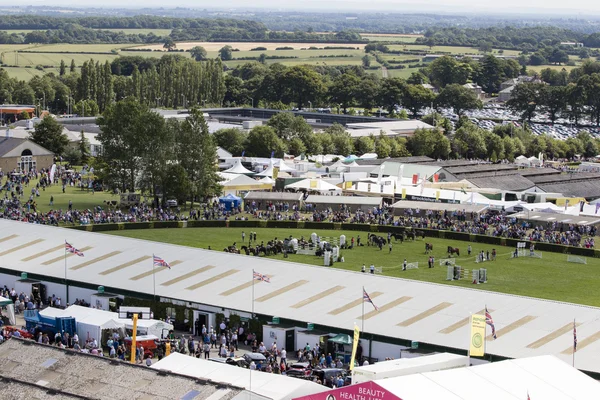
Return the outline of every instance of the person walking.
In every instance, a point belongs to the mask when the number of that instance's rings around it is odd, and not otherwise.
[[[403,262],[403,266],[402,270],[405,271],[407,270],[407,261],[405,258]]]

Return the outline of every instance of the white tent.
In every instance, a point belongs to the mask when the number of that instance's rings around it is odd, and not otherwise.
[[[274,166],[275,167],[279,168],[279,171],[282,172],[292,172],[296,171],[295,169],[288,166],[283,160],[279,159],[280,160],[275,161]]]
[[[259,182],[263,183],[268,184],[274,185],[275,183],[275,179],[274,181],[271,177],[265,176],[265,177],[259,180]]]
[[[153,335],[158,338],[162,338],[167,336],[170,330],[174,329],[173,325],[160,320],[150,319],[138,319],[137,326],[137,331],[142,335]],[[128,329],[133,329],[133,321],[130,319],[118,319],[117,322],[122,324]]]
[[[533,156],[528,159],[530,165],[535,166],[540,166],[542,164],[540,160],[540,159],[536,158],[538,157]]]
[[[521,155],[517,157],[516,156],[514,163],[515,161],[515,164],[523,166],[530,166],[531,164],[530,160],[526,157],[522,155]]]
[[[150,367],[159,370],[165,370],[197,378],[208,379],[212,381],[226,383],[245,388],[258,395],[274,400],[287,400],[322,391],[325,387],[311,381],[258,371],[254,371],[230,365],[187,356],[177,353],[172,353]]]
[[[273,177],[274,173],[274,165],[272,159],[268,167],[263,171],[256,174],[256,176],[265,177]]]
[[[300,190],[314,191],[323,192],[342,192],[341,188],[340,188],[321,179],[305,179],[285,186],[287,189]]]
[[[0,297],[0,306],[5,307],[6,307],[7,312],[7,316],[9,320],[10,325],[16,325],[16,319],[15,314],[14,303],[9,299],[3,298],[5,297]]]
[[[74,305],[62,310],[50,307],[40,311],[40,315],[52,317],[74,317],[76,321],[78,335],[81,343],[85,343],[86,339],[96,339],[100,345],[102,337],[102,330],[109,329],[124,329],[124,324],[118,321],[118,314],[112,312]]]
[[[527,399],[527,394],[532,399],[581,400],[594,398],[600,389],[600,383],[553,356],[542,356],[537,357],[509,360],[471,367],[417,374],[376,381],[379,386],[403,400],[418,400],[441,399],[453,400],[466,399],[514,400]]]
[[[253,175],[254,173],[243,166],[240,159],[237,159],[233,167],[221,172],[227,173],[238,174]]]

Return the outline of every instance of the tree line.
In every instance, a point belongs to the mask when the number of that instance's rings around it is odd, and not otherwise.
[[[527,126],[517,128],[513,125],[498,125],[491,131],[480,128],[464,117],[459,120],[453,133],[439,115],[426,115],[424,120],[436,126],[432,129],[417,129],[413,135],[407,138],[386,136],[383,132],[379,134],[352,138],[343,126],[335,124],[319,132],[315,132],[302,116],[295,116],[290,113],[279,113],[271,118],[266,125],[255,127],[248,132],[235,128],[221,129],[213,134],[217,144],[235,156],[271,157],[272,154],[279,158],[286,154],[300,155],[337,154],[345,157],[351,154],[361,155],[367,153],[376,153],[378,158],[416,156],[427,156],[436,159],[463,158],[497,161],[505,159],[512,161],[519,155],[538,156],[540,152],[551,158],[572,158],[576,155],[595,156],[600,148],[600,139],[595,139],[588,133],[583,131],[577,136],[564,141],[545,136],[535,136]]]
[[[225,89],[222,62],[218,59],[208,60],[200,62],[173,55],[166,55],[141,72],[134,64],[130,76],[121,75],[113,73],[113,67],[108,61],[101,63],[92,59],[84,63],[80,69],[76,68],[73,60],[69,66],[64,62],[60,63],[59,74],[49,73],[42,76],[36,76],[27,81],[21,81],[10,77],[5,69],[0,69],[0,102],[44,106],[55,114],[71,113],[81,115],[92,116],[104,111],[110,104],[128,97],[136,98],[144,105],[176,108],[184,106],[213,104],[220,105],[225,93]]]

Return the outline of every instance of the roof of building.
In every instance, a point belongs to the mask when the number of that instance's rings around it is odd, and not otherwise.
[[[512,93],[512,92],[515,88],[514,84],[513,86],[510,86],[498,92],[501,93]]]
[[[254,313],[296,321],[309,322],[329,328],[332,332],[349,331],[361,314],[359,301],[366,277],[359,272],[201,249],[70,229],[0,220],[0,251],[3,255],[2,270],[17,275],[25,271],[40,278],[46,275],[59,283],[64,278],[65,264],[64,249],[57,246],[66,241],[81,249],[85,247],[85,258],[67,257],[68,278],[73,282],[94,286],[103,285],[107,292],[145,295],[153,293],[153,275],[155,279],[156,295],[163,298],[230,309],[243,316],[248,316],[252,308],[250,283],[253,269],[272,277],[270,283],[258,282],[254,284]],[[485,304],[492,308],[499,339],[487,343],[487,353],[507,357],[520,357],[553,354],[566,361],[571,361],[570,333],[560,329],[575,319],[581,324],[578,330],[581,341],[587,342],[577,350],[577,367],[586,370],[599,372],[600,340],[593,335],[600,330],[600,308],[544,300],[448,285],[381,276],[370,276],[367,289],[376,287],[381,293],[375,301],[381,310],[365,314],[367,332],[385,337],[406,339],[464,350],[468,333],[468,314],[482,309]],[[169,262],[180,261],[176,267],[151,269],[143,258],[156,253]],[[544,338],[542,344],[530,346]]]
[[[186,376],[168,373],[158,375],[156,371],[143,366],[41,344],[28,340],[18,338],[9,340],[0,345],[0,360],[4,367],[0,373],[2,377],[19,379],[48,388],[92,399],[162,399],[185,398],[219,400],[232,400],[245,389],[238,386],[206,380],[203,384]],[[18,398],[19,393],[2,392],[12,398]]]
[[[574,173],[558,174],[554,174],[539,176],[532,176],[528,178],[537,184],[562,183],[576,182],[585,181],[600,181],[600,173],[592,172],[593,173],[579,172]]]
[[[315,195],[309,195],[305,202],[311,204],[315,204],[356,205],[381,206],[382,201],[382,197],[373,197],[351,196],[337,196]]]
[[[253,394],[274,400],[290,400],[301,396],[318,392],[323,390],[323,386],[309,380],[299,379],[283,375],[260,372],[234,366],[224,363],[220,363],[188,356],[178,353],[174,353],[152,365],[153,369],[165,370],[196,378],[207,379],[223,382],[250,390],[251,388]],[[252,372],[252,379],[249,377]]]
[[[518,174],[512,174],[508,175],[500,175],[480,177],[466,177],[466,179],[475,186],[481,188],[492,188],[501,190],[518,191],[523,191],[531,188],[535,186],[535,183],[524,177]]]
[[[473,173],[479,173],[489,171],[493,172],[498,171],[502,171],[511,170],[516,171],[518,170],[518,166],[511,164],[504,164],[482,163],[477,164],[463,165],[450,166],[444,167],[444,170],[450,173],[455,176],[467,175]]]
[[[356,160],[357,164],[362,165],[379,165],[385,162],[396,162],[406,164],[428,163],[428,165],[435,162],[435,160],[429,157],[425,156],[410,156],[408,157],[401,157],[381,159],[365,159],[367,160],[358,159]]]
[[[589,216],[579,216],[567,214],[527,211],[523,211],[513,216],[522,220],[530,221],[534,223],[539,222],[560,223],[582,225],[596,225],[600,224],[600,218]]]
[[[353,123],[347,124],[347,128],[352,129],[380,129],[398,132],[413,131],[420,128],[427,129],[433,129],[434,127],[422,121],[418,120],[400,120],[396,121],[367,122],[361,123]]]
[[[14,149],[23,143],[27,141],[27,139],[23,139],[10,137],[0,137],[0,157],[4,156],[6,154]]]
[[[453,203],[430,202],[424,201],[401,200],[393,204],[392,207],[396,209],[410,209],[414,210],[418,209],[422,210],[443,211],[453,212],[454,211],[464,211],[468,213],[475,212],[480,213],[489,207],[488,206],[479,204]]]
[[[301,201],[304,193],[298,192],[266,192],[254,191],[247,194],[244,199],[246,201],[258,200],[267,201]]]
[[[553,168],[527,168],[523,169],[519,169],[518,172],[520,175],[528,177],[529,179],[533,181],[532,177],[538,176],[559,175],[561,174],[561,171],[557,170]]]
[[[404,164],[387,160],[379,166],[374,167],[370,172],[371,175],[378,175],[381,170],[384,177],[387,176],[400,177],[401,172],[403,177],[411,177],[416,174],[421,176],[421,178],[430,177],[439,171],[441,168],[434,165]],[[383,170],[380,169],[383,165]]]
[[[587,199],[591,199],[600,198],[600,180],[596,179],[588,179],[590,180],[552,183],[538,183],[537,186],[538,187],[545,192],[550,193],[561,193],[567,197],[583,197]]]

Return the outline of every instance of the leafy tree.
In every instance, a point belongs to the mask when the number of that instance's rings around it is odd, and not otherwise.
[[[80,134],[80,139],[78,145],[79,158],[83,164],[87,163],[90,156],[90,144],[88,140],[85,136],[83,129]]]
[[[407,85],[403,93],[402,98],[402,105],[413,113],[413,118],[417,118],[419,111],[423,108],[429,105],[434,101],[435,97],[435,93],[429,89],[426,88],[421,85]]]
[[[390,113],[394,111],[395,107],[401,103],[404,92],[406,88],[406,83],[403,79],[397,78],[384,78],[382,82],[380,94],[380,104],[387,109]]]
[[[492,43],[491,43],[487,41],[481,41],[478,48],[480,52],[487,53],[492,52],[493,48]]]
[[[165,49],[168,51],[172,51],[173,50],[177,47],[175,42],[172,38],[168,37],[164,42],[163,47]]]
[[[217,170],[215,162],[217,158],[217,147],[213,136],[209,133],[208,126],[200,109],[193,107],[189,115],[181,124],[180,131],[176,139],[177,147],[177,156],[180,164],[189,180],[192,203],[194,197],[205,198],[220,194],[221,190],[218,183],[220,179],[217,174]]]
[[[357,104],[362,107],[368,112],[376,106],[378,101],[380,88],[380,81],[376,74],[368,74],[361,79],[361,80],[357,90],[360,95],[356,98]]]
[[[258,157],[270,157],[272,152],[275,152],[275,157],[282,158],[287,149],[285,142],[279,138],[275,130],[269,126],[259,126],[252,129],[248,135],[246,149],[248,155]]]
[[[76,70],[76,65],[74,59],[71,60],[70,69],[70,73],[74,73]]]
[[[580,49],[578,55],[581,60],[590,58],[590,54],[588,49],[584,47]]]
[[[559,49],[554,49],[550,57],[549,56],[549,61],[556,64],[561,64],[566,63],[569,61],[569,57],[567,53],[563,50]]]
[[[165,169],[163,192],[163,198],[168,200],[171,199],[176,199],[178,203],[185,205],[189,194],[192,190],[193,185],[188,176],[184,167],[178,164],[168,164]],[[193,207],[194,202],[192,197],[191,207]]]
[[[372,137],[368,136],[362,136],[355,140],[355,147],[356,153],[361,155],[364,154],[369,153],[373,153],[375,150],[375,143]]]
[[[228,61],[232,59],[233,58],[233,54],[232,52],[233,48],[229,45],[226,45],[219,50],[219,55],[222,61]]]
[[[93,100],[82,100],[73,105],[73,110],[75,114],[85,116],[95,116],[99,114],[99,108],[97,103]]]
[[[423,73],[419,71],[420,72],[412,72],[410,76],[407,80],[407,84],[418,85],[428,83],[428,79]]]
[[[342,106],[345,115],[347,112],[347,108],[353,104],[355,100],[359,95],[360,79],[355,74],[349,73],[345,73],[334,79],[333,83],[329,89],[329,93],[333,102]]]
[[[76,148],[69,146],[67,146],[62,156],[63,159],[72,165],[80,165],[81,161],[80,153]]]
[[[247,135],[242,130],[235,128],[227,128],[221,129],[213,133],[213,136],[217,145],[227,151],[231,153],[235,156],[240,156],[244,150],[245,143]]]
[[[258,62],[262,64],[265,64],[267,59],[267,55],[265,53],[261,53],[259,57],[258,58]]]
[[[375,140],[375,152],[378,156],[378,158],[385,158],[389,157],[392,151],[392,144],[393,140],[387,137],[384,132],[380,132],[380,134]]]
[[[25,120],[27,120],[31,118],[31,117],[28,111],[24,110],[23,110],[20,115],[20,119]]]
[[[429,72],[429,78],[433,85],[442,88],[450,84],[465,84],[471,75],[472,69],[468,63],[460,63],[454,58],[450,56],[444,56],[437,59],[430,64],[427,69]]]
[[[548,60],[545,58],[543,54],[537,53],[533,53],[529,58],[529,64],[535,66],[548,64]]]
[[[294,66],[290,68],[285,72],[281,83],[284,94],[284,101],[289,102],[295,102],[298,108],[302,108],[306,103],[310,101],[314,103],[325,94],[326,90],[322,76],[308,66],[303,65],[299,66]]]
[[[200,46],[194,46],[194,47],[190,49],[190,53],[193,58],[197,61],[203,61],[207,59],[207,52],[204,47]]]
[[[331,136],[335,149],[334,154],[338,154],[348,156],[353,153],[354,147],[354,143],[352,138],[350,135],[342,125],[336,123],[326,128],[323,132]]]
[[[541,92],[541,101],[544,109],[547,113],[552,123],[554,123],[560,114],[566,109],[568,100],[568,89],[564,86],[544,86]]]
[[[455,114],[460,115],[466,110],[482,108],[482,104],[473,91],[468,88],[458,84],[452,84],[445,87],[440,93],[437,98],[436,103],[441,106],[453,108]]]
[[[536,110],[543,104],[541,96],[544,89],[544,84],[526,82],[518,85],[512,90],[511,99],[506,104],[508,108],[517,113],[521,114],[521,117],[530,121],[535,114]]]
[[[60,76],[64,76],[66,73],[66,65],[63,59],[61,59],[60,67],[59,70],[59,74]]]
[[[362,58],[362,64],[364,68],[369,68],[371,65],[371,57],[368,55],[364,55]]]
[[[331,136],[325,133],[316,133],[318,134],[312,136],[319,142],[323,154],[334,154],[336,150],[334,143]]]
[[[306,151],[306,147],[301,139],[297,137],[293,137],[289,142],[288,147],[288,152],[293,155],[298,156],[305,153]]]
[[[286,141],[298,136],[302,140],[311,135],[313,131],[311,127],[302,116],[294,116],[294,113],[279,113],[270,118],[266,125],[272,127],[280,138]]]
[[[467,124],[456,130],[453,142],[453,147],[455,152],[459,157],[470,158],[486,158],[487,154],[488,154],[484,137],[485,131],[472,124]]]
[[[69,143],[68,137],[63,132],[63,128],[52,116],[46,115],[42,121],[35,126],[33,133],[30,134],[30,139],[39,145],[50,151],[56,155],[62,155]]]

